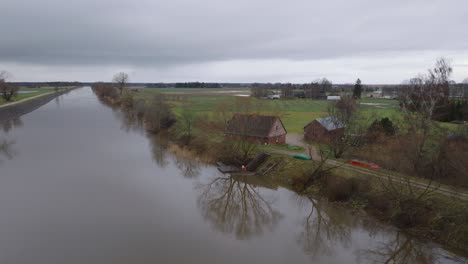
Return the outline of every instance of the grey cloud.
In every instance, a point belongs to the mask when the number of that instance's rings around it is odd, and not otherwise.
[[[252,75],[239,76],[226,71],[246,72],[241,68],[260,69],[255,61],[288,61],[283,67],[290,67],[294,61],[299,66],[304,61],[315,61],[314,70],[322,68],[318,63],[329,60],[338,63],[349,63],[349,71],[369,73],[376,65],[380,67],[379,58],[385,58],[393,72],[409,69],[409,65],[421,66],[422,57],[416,58],[411,54],[449,54],[465,58],[468,51],[468,35],[465,31],[468,25],[468,2],[464,0],[401,0],[385,1],[381,0],[323,1],[301,0],[169,0],[79,0],[1,0],[0,9],[0,68],[4,65],[22,65],[30,71],[35,67],[59,69],[63,66],[70,68],[87,67],[114,69],[119,68],[134,69],[142,79],[150,79],[149,75],[144,76],[141,70],[157,69],[165,74],[162,79],[207,77],[234,76],[237,80],[266,79],[281,73],[281,80],[290,78],[304,80],[304,76],[329,75],[345,79],[342,65],[328,65],[323,73],[300,67],[286,77],[278,67],[262,76]],[[88,73],[80,75],[61,74],[62,78],[96,78],[83,68],[77,71]],[[409,55],[406,59],[395,62],[387,60],[390,53]],[[213,71],[209,65],[220,62],[226,72]],[[181,74],[187,64],[191,70],[200,69],[196,74]],[[23,78],[35,78],[35,74],[18,73]],[[246,63],[233,63],[237,69],[221,62],[238,61]],[[429,62],[417,70],[422,71],[433,63]],[[457,60],[457,64],[466,64],[465,60]],[[361,57],[367,64],[359,65]]]
[[[125,64],[136,65],[145,64],[154,65],[191,63],[237,59],[289,59],[298,60],[332,58],[371,52],[425,50],[468,50],[468,35],[464,32],[468,23],[468,1],[427,1],[417,0],[377,1],[373,0],[351,1],[265,1],[224,1],[216,0],[194,1],[187,0],[167,1],[154,1],[92,0],[70,1],[46,0],[41,1],[7,0],[1,4],[0,14],[1,34],[0,53],[1,61],[46,64]]]

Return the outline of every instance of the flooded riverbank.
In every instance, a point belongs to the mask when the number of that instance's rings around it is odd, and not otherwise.
[[[428,243],[422,243],[407,237],[395,229],[384,226],[366,217],[355,215],[322,201],[299,196],[265,179],[254,178],[230,177],[221,174],[213,167],[205,165],[187,157],[174,155],[167,148],[167,142],[163,136],[146,135],[139,125],[125,120],[122,114],[100,103],[89,88],[82,88],[47,104],[33,112],[21,117],[21,124],[0,132],[0,139],[13,143],[8,148],[9,155],[0,155],[0,209],[3,213],[0,219],[0,262],[5,263],[324,263],[382,263],[393,258],[394,263],[465,263],[464,259]]]

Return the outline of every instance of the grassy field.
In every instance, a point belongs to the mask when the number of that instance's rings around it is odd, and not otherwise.
[[[144,98],[150,98],[152,94],[161,93],[166,93],[176,113],[180,112],[182,108],[187,107],[198,114],[209,116],[213,116],[218,112],[220,108],[227,109],[231,112],[252,112],[264,114],[271,114],[280,115],[283,123],[289,133],[303,133],[303,127],[314,119],[328,115],[327,109],[330,101],[322,100],[300,99],[287,99],[273,100],[259,99],[251,97],[241,97],[217,92],[223,89],[182,89],[166,88],[162,89],[148,88],[144,88],[138,93],[137,97]],[[360,109],[367,119],[372,120],[385,117],[389,117],[392,119],[398,119],[398,102],[393,100],[377,99],[370,98],[359,101],[362,103]],[[230,91],[237,91],[243,89],[233,89]]]
[[[14,96],[10,102],[15,102],[32,97],[51,92],[53,92],[55,88],[51,87],[28,88],[21,87],[19,91],[22,92],[28,92],[26,93],[19,93],[15,96]],[[0,105],[2,105],[8,103],[2,98],[0,98]],[[61,89],[63,88],[58,88]]]
[[[328,112],[329,101],[323,100],[302,99],[298,98],[294,99],[283,99],[275,100],[259,99],[251,97],[235,96],[237,93],[230,92],[241,91],[242,94],[246,94],[248,90],[240,88],[226,89],[216,89],[150,88],[143,88],[137,93],[137,97],[148,99],[153,95],[158,93],[162,93],[166,94],[176,113],[180,113],[184,107],[188,107],[192,111],[198,114],[211,117],[217,114],[222,109],[231,113],[236,112],[250,112],[264,114],[272,114],[281,116],[282,121],[289,133],[302,133],[305,125],[317,118],[327,116]],[[371,98],[364,98],[359,100],[360,105],[359,110],[364,121],[370,124],[374,120],[386,117],[390,118],[394,123],[398,124],[402,122],[402,116],[399,110],[398,101],[385,99]],[[452,130],[456,130],[461,125],[438,122],[443,129]]]

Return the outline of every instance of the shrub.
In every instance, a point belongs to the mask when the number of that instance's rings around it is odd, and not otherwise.
[[[432,217],[432,213],[433,211],[429,204],[426,201],[414,199],[407,199],[399,202],[399,211],[392,219],[396,226],[402,228],[409,228],[417,226],[427,225]]]
[[[338,176],[334,175],[329,175],[326,179],[326,194],[329,201],[345,201],[349,199],[354,194],[355,190],[355,182],[351,179]]]
[[[122,107],[128,108],[132,108],[134,105],[134,97],[132,93],[126,90],[125,90],[121,96],[120,100]]]
[[[171,109],[169,105],[167,104],[163,95],[156,95],[147,103],[145,111],[145,121],[147,130],[154,133],[157,133],[164,129],[168,129],[176,122],[176,118]]]
[[[102,99],[104,98],[108,98],[113,100],[117,100],[119,97],[119,93],[116,88],[114,88],[111,84],[100,82],[92,84],[92,88],[94,92],[98,97]]]

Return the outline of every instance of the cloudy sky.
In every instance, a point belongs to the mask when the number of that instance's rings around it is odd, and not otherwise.
[[[308,82],[321,77],[327,77],[335,83],[352,83],[359,77],[366,83],[399,83],[424,71],[433,65],[436,59],[442,56],[451,59],[454,70],[453,79],[458,82],[468,77],[468,0],[462,0],[287,0],[41,0],[0,0],[0,70],[7,70],[13,74],[15,81],[77,80],[82,81],[110,80],[116,71],[127,71],[134,82],[211,81],[230,82]]]

